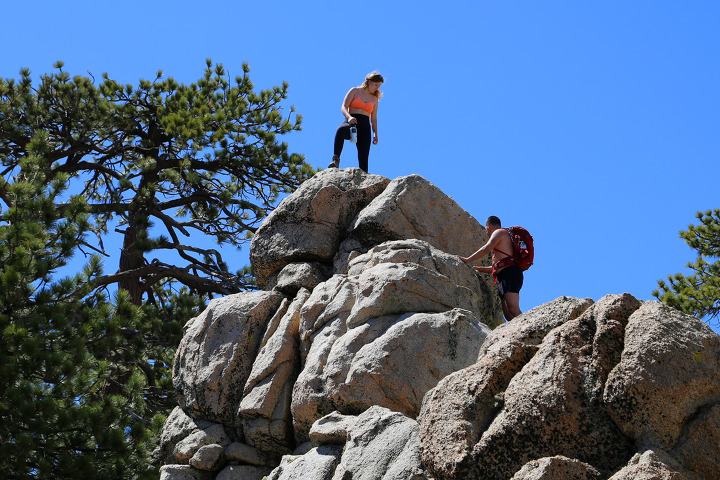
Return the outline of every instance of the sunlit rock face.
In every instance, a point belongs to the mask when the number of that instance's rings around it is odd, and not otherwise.
[[[179,405],[167,419],[156,454],[163,480],[196,479],[447,479],[518,480],[559,479],[715,479],[720,463],[720,337],[700,321],[654,302],[642,302],[627,294],[609,295],[597,301],[562,296],[504,323],[495,287],[489,274],[480,276],[456,256],[472,252],[488,240],[484,227],[429,181],[414,174],[392,180],[352,168],[323,170],[284,200],[256,232],[251,245],[251,262],[261,290],[214,299],[202,314],[188,322],[175,358],[174,379]]]

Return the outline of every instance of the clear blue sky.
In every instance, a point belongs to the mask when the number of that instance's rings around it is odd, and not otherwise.
[[[201,76],[207,57],[224,64],[231,76],[241,73],[242,62],[249,62],[253,82],[259,90],[289,81],[289,100],[303,116],[303,131],[286,137],[291,151],[303,154],[315,167],[325,167],[331,158],[334,130],[342,119],[339,108],[343,95],[373,69],[386,76],[379,112],[379,144],[370,151],[370,171],[391,178],[411,174],[422,175],[457,201],[482,223],[488,215],[498,215],[504,223],[525,225],[536,238],[536,264],[527,273],[520,300],[523,311],[563,295],[598,299],[606,294],[627,292],[648,301],[659,279],[680,271],[695,255],[677,235],[692,222],[697,211],[720,207],[718,184],[720,149],[720,2],[660,0],[561,1],[357,2],[130,1],[118,2],[28,0],[4,5],[0,76],[16,78],[21,67],[29,67],[37,77],[61,59],[70,74],[107,73],[119,81],[136,84],[140,78],[151,79],[159,68],[180,82],[191,83]],[[341,166],[357,166],[356,156],[348,143]]]

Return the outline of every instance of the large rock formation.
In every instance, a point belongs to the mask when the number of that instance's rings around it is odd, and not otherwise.
[[[450,198],[418,175],[391,180],[354,169],[333,169],[319,173],[281,203],[257,231],[251,245],[251,261],[262,290],[215,299],[203,313],[189,322],[175,358],[174,380],[180,404],[166,422],[158,451],[162,479],[270,479],[274,480],[419,479],[547,480],[552,479],[720,479],[720,337],[698,320],[654,302],[643,303],[629,295],[609,295],[599,300],[560,297],[501,325],[499,300],[491,278],[477,275],[455,255],[471,253],[488,239],[484,228]]]

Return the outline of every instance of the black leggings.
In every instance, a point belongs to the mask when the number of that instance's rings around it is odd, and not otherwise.
[[[368,172],[368,160],[372,136],[372,130],[370,122],[370,117],[360,114],[351,115],[357,120],[357,142],[358,160],[359,166],[363,171]],[[334,142],[334,155],[340,156],[345,141],[350,139],[350,124],[345,120],[337,129]]]

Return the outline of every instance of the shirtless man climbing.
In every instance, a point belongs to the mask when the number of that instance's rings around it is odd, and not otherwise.
[[[489,216],[486,222],[486,228],[490,236],[488,242],[469,257],[459,257],[463,262],[469,263],[492,252],[492,266],[472,266],[477,271],[483,273],[489,273],[493,275],[499,291],[502,302],[503,313],[507,321],[522,313],[519,306],[519,292],[523,284],[523,271],[509,259],[514,252],[513,241],[508,231],[502,228],[500,219],[495,216]]]

